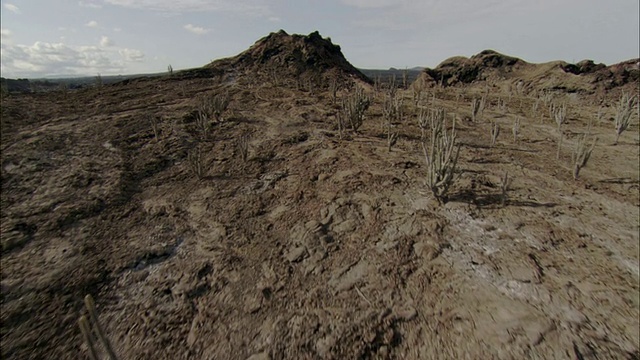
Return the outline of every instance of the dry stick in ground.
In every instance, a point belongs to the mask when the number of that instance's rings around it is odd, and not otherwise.
[[[588,120],[586,134],[589,135],[590,135],[593,127],[593,118],[591,117],[589,117]]]
[[[382,88],[382,82],[381,77],[380,75],[376,75],[374,79],[374,91],[377,93],[381,92]]]
[[[554,105],[553,115],[557,125],[558,133],[559,138],[558,143],[556,158],[560,160],[560,155],[563,138],[562,130],[562,126],[566,120],[566,104],[562,103],[564,104],[556,108]]]
[[[388,96],[385,97],[382,108],[383,113],[382,122],[382,131],[386,133],[387,129],[392,121],[396,116],[396,112],[397,108],[395,107],[394,100],[389,92]]]
[[[538,98],[536,98],[532,106],[532,117],[534,120],[537,116],[538,111],[539,109],[540,99]]]
[[[396,76],[394,73],[391,77],[390,75],[390,80],[388,86],[388,93],[391,98],[395,98],[397,91],[397,87]]]
[[[424,89],[423,91],[423,87],[417,84],[413,86],[412,97],[413,95],[413,101],[414,107],[418,107],[422,101],[423,99]]]
[[[481,113],[482,113],[484,105],[484,100],[480,100],[476,98],[474,98],[471,103],[471,108],[472,122],[476,122],[476,119],[479,119]]]
[[[514,143],[517,143],[517,138],[519,133],[520,127],[521,118],[519,116],[515,118],[514,123],[512,127],[512,131],[513,135]]]
[[[402,74],[403,88],[405,91],[408,87],[408,70],[406,69],[402,71]]]
[[[152,114],[149,114],[148,117],[152,130],[154,134],[154,138],[157,140],[159,140],[159,121],[158,117]]]
[[[594,138],[591,146],[587,146],[587,134],[581,136],[578,142],[574,151],[573,158],[574,167],[573,168],[573,176],[574,180],[577,180],[581,169],[586,166],[587,163],[597,142],[597,138]]]
[[[330,85],[329,83],[330,90],[332,97],[332,103],[334,106],[337,102],[337,92],[339,89],[339,83],[337,77],[332,77],[330,80]]]
[[[417,118],[419,127],[421,130],[421,141],[424,142],[426,141],[426,132],[428,128],[429,124],[429,119],[428,112],[425,108],[421,108],[418,113],[418,114]]]
[[[507,101],[499,98],[498,101],[498,109],[501,113],[506,115],[507,111]]]
[[[614,145],[617,145],[620,135],[627,129],[630,124],[631,117],[633,110],[636,105],[636,97],[626,93],[623,93],[620,99],[616,109],[615,119],[616,135]]]
[[[82,316],[79,320],[79,324],[81,331],[89,349],[90,356],[92,359],[99,359],[95,346],[94,338],[91,334],[91,329],[90,324],[93,324],[95,334],[106,352],[109,359],[112,360],[118,360],[108,338],[105,335],[97,314],[95,307],[95,303],[91,295],[87,295],[84,300],[89,316],[88,320],[86,316]]]
[[[392,93],[390,92],[383,105],[383,131],[385,131],[387,136],[388,146],[388,150],[390,153],[392,146],[396,143],[398,136],[398,132],[392,132],[393,122],[401,122],[403,116],[402,107],[403,99],[398,97],[394,98]]]
[[[498,121],[493,121],[490,128],[491,140],[491,146],[493,146],[495,145],[500,132],[500,128],[498,123],[496,122]]]
[[[511,180],[508,175],[508,171],[507,173],[506,171],[502,179],[501,186],[501,204],[503,208],[506,204],[508,199],[508,195],[509,187],[511,183]]]
[[[249,142],[250,138],[248,134],[242,134],[238,139],[237,145],[240,156],[243,163],[246,163],[248,159],[249,149]]]
[[[202,179],[207,171],[209,166],[209,162],[204,158],[202,149],[201,145],[198,144],[195,148],[191,150],[188,155],[188,162],[191,170],[198,179]]]
[[[398,132],[393,132],[391,131],[391,127],[390,125],[389,130],[387,135],[388,147],[388,151],[391,152],[392,147],[396,144],[398,137]]]
[[[90,327],[87,318],[83,314],[80,318],[78,323],[85,342],[89,351],[89,356],[91,360],[99,360],[98,354],[95,347],[95,341],[93,336],[92,336]]]
[[[598,109],[598,110],[595,115],[596,117],[596,123],[599,124],[603,122],[604,118],[604,110],[603,106],[600,106]]]
[[[355,286],[356,291],[362,298],[366,302],[371,306],[373,306],[373,304],[368,300],[357,286]]]
[[[345,121],[344,116],[345,116],[342,111],[339,111],[336,116],[336,123],[338,131],[339,140],[342,140],[343,138],[343,133],[345,126]]]

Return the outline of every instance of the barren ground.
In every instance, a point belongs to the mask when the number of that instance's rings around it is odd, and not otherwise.
[[[336,110],[327,91],[313,93],[264,84],[250,88],[203,79],[159,78],[73,92],[7,96],[2,99],[1,291],[2,359],[76,359],[88,356],[77,326],[85,294],[93,294],[106,331],[122,359],[384,359],[388,358],[513,359],[635,359],[639,358],[639,167],[637,118],[615,147],[611,106],[590,132],[600,139],[578,182],[571,177],[571,150],[597,108],[578,96],[557,95],[570,106],[561,159],[556,161],[556,126],[548,115],[531,117],[532,98],[491,91],[490,104],[479,122],[468,121],[471,97],[485,88],[429,90],[429,107],[443,107],[456,116],[461,153],[459,174],[450,201],[440,207],[431,197],[424,183],[425,169],[410,90],[401,91],[408,117],[397,125],[401,137],[390,153],[382,129],[381,97],[377,97],[360,132],[339,141],[334,125]],[[196,93],[229,91],[233,95],[227,120],[215,126],[204,146],[211,165],[203,180],[193,176],[186,157],[194,142],[189,123]],[[249,160],[243,164],[235,146],[240,134],[250,134]],[[505,206],[500,203],[500,182],[505,171],[514,179]],[[497,145],[489,146],[489,118],[503,124]],[[520,138],[514,143],[509,127],[515,115],[523,116]],[[146,115],[161,115],[159,137],[155,139]],[[499,96],[509,102],[506,116],[496,106]]]

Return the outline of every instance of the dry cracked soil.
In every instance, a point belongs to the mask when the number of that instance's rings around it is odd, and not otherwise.
[[[456,128],[461,149],[457,176],[446,204],[437,204],[425,185],[426,170],[411,90],[398,90],[398,97],[404,98],[405,117],[393,125],[400,135],[389,152],[382,119],[382,94],[364,82],[359,83],[373,99],[360,132],[346,131],[340,140],[335,124],[338,109],[328,88],[304,89],[261,82],[250,86],[230,77],[219,81],[208,78],[169,76],[128,81],[84,90],[4,96],[2,100],[1,289],[2,359],[89,358],[76,321],[84,313],[83,296],[92,294],[105,331],[121,359],[639,359],[639,168],[637,119],[614,146],[613,113],[618,94],[603,98],[604,116],[598,121],[589,121],[598,110],[591,98],[559,93],[555,97],[570,107],[560,158],[556,159],[557,129],[545,110],[532,115],[533,97],[491,89],[485,111],[478,121],[470,122],[470,100],[485,91],[485,85],[428,89],[424,107],[444,109],[457,118]],[[214,124],[207,138],[196,140],[192,119],[198,94],[228,93],[232,101],[223,121]],[[588,131],[599,139],[590,161],[575,181],[571,173],[571,153],[580,135]],[[191,171],[189,156],[198,141],[206,171],[200,179]],[[490,146],[490,119],[503,125],[496,145]],[[238,148],[243,135],[249,139],[249,157],[243,162]],[[515,116],[522,117],[520,133],[514,142],[510,127]],[[500,188],[505,171],[512,180],[505,199]],[[157,137],[148,119],[159,118]]]

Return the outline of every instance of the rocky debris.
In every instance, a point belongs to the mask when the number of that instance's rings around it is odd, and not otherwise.
[[[324,38],[316,31],[308,35],[288,34],[283,30],[269,34],[269,35],[259,40],[247,50],[234,57],[217,60],[204,67],[218,73],[226,73],[266,80],[285,84],[304,79],[313,82],[315,86],[321,85],[322,78],[338,78],[342,80],[357,80],[365,82],[371,82],[368,78],[346,60],[341,51],[340,46],[333,44],[330,38]]]

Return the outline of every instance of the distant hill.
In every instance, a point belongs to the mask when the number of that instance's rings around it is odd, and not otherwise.
[[[496,84],[501,82],[514,83],[521,82],[521,87],[526,90],[554,90],[569,92],[591,93],[621,87],[637,87],[640,78],[639,59],[633,59],[609,66],[602,64],[597,64],[590,60],[584,60],[574,64],[561,61],[556,61],[538,64],[530,63],[518,58],[502,54],[492,50],[486,50],[469,58],[458,56],[447,59],[434,68],[425,68],[419,77],[421,84],[432,85],[439,84],[447,86],[467,85],[477,83],[491,83]]]

